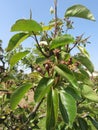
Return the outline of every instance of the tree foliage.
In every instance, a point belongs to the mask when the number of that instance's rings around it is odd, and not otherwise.
[[[0,122],[5,129],[16,129],[27,130],[31,129],[56,130],[94,130],[98,130],[98,88],[96,88],[94,83],[89,74],[90,73],[91,75],[94,71],[94,67],[91,61],[88,53],[85,47],[88,42],[88,38],[86,38],[82,35],[75,37],[68,33],[68,30],[73,28],[73,23],[70,19],[70,17],[75,17],[82,18],[90,20],[95,21],[93,14],[85,6],[81,5],[74,5],[66,10],[64,15],[64,19],[59,19],[57,16],[57,2],[58,1],[54,0],[55,9],[54,14],[55,17],[50,21],[48,25],[45,25],[36,21],[32,19],[21,19],[16,21],[14,25],[13,24],[10,31],[17,32],[9,41],[7,49],[6,48],[8,61],[10,68],[0,75],[1,80],[1,84],[0,86],[3,93],[0,99],[2,103],[1,106],[1,113]],[[28,37],[32,37],[34,41],[35,45],[35,49],[26,49],[26,50],[22,48],[18,49],[24,40],[28,38]],[[24,97],[28,103],[28,95],[24,95],[33,89],[34,94],[33,99],[31,103],[26,106],[21,106],[20,102]],[[20,63],[28,68],[31,68],[31,73],[25,74],[22,69],[19,73],[18,67]],[[80,51],[72,55],[71,51],[76,48]],[[66,24],[66,32],[64,27]],[[7,88],[5,91],[5,87]]]

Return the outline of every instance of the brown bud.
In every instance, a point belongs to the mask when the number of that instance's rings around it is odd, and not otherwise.
[[[39,65],[36,69],[37,71],[41,73],[42,71],[41,67]]]

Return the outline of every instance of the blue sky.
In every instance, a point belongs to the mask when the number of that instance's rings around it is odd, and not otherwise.
[[[32,11],[33,19],[39,22],[43,22],[47,24],[52,17],[49,11],[50,7],[53,6],[53,0],[21,0],[21,3],[20,0],[1,0],[0,7],[0,39],[2,39],[3,43],[3,48],[6,48],[9,40],[13,34],[10,30],[11,26],[15,23],[16,20],[24,18],[29,18],[30,10],[31,9]],[[70,32],[74,34],[74,36],[82,35],[80,34],[84,33],[84,36],[91,36],[89,40],[92,43],[89,45],[87,45],[87,49],[90,54],[91,58],[92,61],[95,67],[95,70],[98,70],[98,57],[97,59],[98,53],[98,36],[97,38],[98,32],[98,0],[90,1],[92,0],[58,0],[58,16],[61,18],[63,18],[65,11],[68,7],[73,5],[76,4],[80,4],[84,5],[91,10],[91,11],[94,15],[96,20],[96,22],[88,21],[90,20],[85,20],[77,18],[73,18],[74,24],[75,29]],[[32,42],[30,38],[28,42],[27,40],[26,46],[32,46]]]

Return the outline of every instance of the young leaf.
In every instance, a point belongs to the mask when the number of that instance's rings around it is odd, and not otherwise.
[[[48,78],[45,77],[41,79],[36,89],[34,96],[35,101],[38,102],[48,93],[52,84],[54,80],[49,78]]]
[[[90,87],[87,85],[83,85],[81,89],[82,95],[86,98],[92,101],[97,102],[98,102],[98,96],[96,92]]]
[[[90,11],[90,10],[85,7],[85,6],[78,4],[76,5],[74,5],[68,8],[65,13],[65,17],[75,17],[82,18],[90,20],[95,21],[95,19],[93,15]]]
[[[12,111],[13,110],[14,110],[24,96],[32,86],[32,84],[30,83],[26,83],[24,84],[20,87],[19,87],[15,90],[11,96],[10,103]]]
[[[68,122],[70,127],[71,127],[75,119],[77,113],[77,109],[75,99],[69,94],[64,91],[60,91],[60,97],[61,103],[63,107],[63,112],[66,111],[68,116]],[[62,117],[63,115],[65,113],[62,113]],[[64,120],[65,122],[67,121],[65,120]],[[64,109],[65,109],[65,110],[64,111]],[[66,116],[66,113],[65,114]]]
[[[21,52],[17,53],[11,57],[10,62],[11,67],[13,67],[17,62],[18,64],[18,61],[25,57],[29,52],[30,51],[23,51],[25,52]]]
[[[94,67],[92,63],[89,59],[89,58],[83,55],[80,54],[75,57],[75,58],[88,69],[88,71],[92,73],[93,71],[94,73]]]
[[[88,58],[90,58],[89,54],[85,48],[81,46],[78,46],[78,48],[81,52],[83,54]]]
[[[77,81],[74,75],[66,65],[63,65],[61,64],[57,66],[54,66],[54,70],[59,74],[67,79],[72,85],[73,86],[75,86],[73,87],[77,89],[78,87]]]
[[[46,123],[46,130],[54,130],[55,128],[55,122],[56,124],[55,117],[54,108],[53,103],[52,94],[52,90],[50,90],[48,94],[47,101],[47,110]]]
[[[54,39],[53,40],[50,45],[50,49],[54,49],[58,47],[63,46],[67,44],[69,44],[74,42],[74,38],[70,35],[68,34],[67,34],[57,37]]]
[[[7,52],[12,50],[16,47],[20,45],[22,41],[23,42],[27,37],[28,39],[29,34],[25,33],[18,33],[13,36],[12,37],[9,41],[8,46],[6,50]]]
[[[32,31],[36,33],[37,32],[42,31],[42,28],[40,24],[33,20],[27,19],[21,19],[17,21],[16,22],[11,28],[11,31],[23,31],[32,32]]]

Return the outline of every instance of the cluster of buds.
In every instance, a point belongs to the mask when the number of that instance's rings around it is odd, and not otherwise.
[[[69,65],[73,64],[72,58],[71,58],[67,61],[61,60],[60,63],[62,64]]]

